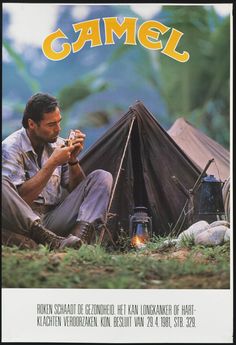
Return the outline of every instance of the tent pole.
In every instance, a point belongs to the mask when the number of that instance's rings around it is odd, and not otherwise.
[[[133,115],[132,121],[130,126],[128,136],[125,145],[121,160],[118,171],[113,187],[113,189],[111,195],[111,196],[108,207],[108,212],[109,212],[113,199],[116,188],[118,181],[122,166],[125,155],[127,148],[131,133],[133,127],[134,121],[136,117],[137,116]]]

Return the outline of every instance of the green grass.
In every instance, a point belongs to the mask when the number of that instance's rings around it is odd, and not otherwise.
[[[230,269],[229,265],[230,249],[228,242],[222,246],[206,248],[201,246],[185,247],[178,249],[174,247],[163,249],[163,239],[155,238],[146,248],[139,251],[123,246],[122,251],[112,251],[97,245],[82,246],[80,250],[68,249],[61,251],[51,251],[41,245],[35,250],[24,249],[20,250],[16,247],[2,247],[2,286],[6,288],[89,288],[134,289],[139,288],[146,289],[150,288],[181,289],[191,288],[221,289],[229,288]]]

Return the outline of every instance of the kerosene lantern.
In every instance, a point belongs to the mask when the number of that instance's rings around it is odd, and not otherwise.
[[[147,212],[147,208],[142,206],[139,206],[134,208],[134,213],[130,218],[130,224],[129,229],[130,227],[131,246],[135,247],[136,249],[140,249],[145,247],[147,242],[148,242],[152,234],[152,221],[151,217],[149,217]]]
[[[211,222],[215,220],[224,219],[225,213],[223,201],[222,190],[223,183],[215,178],[214,175],[209,175],[202,179],[202,182],[200,188],[199,212],[199,219],[202,219]]]

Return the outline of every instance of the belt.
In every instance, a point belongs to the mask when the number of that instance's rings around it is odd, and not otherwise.
[[[32,207],[31,205],[32,210],[42,214],[44,214],[54,209],[55,207],[55,205],[46,205],[37,203],[33,203]]]

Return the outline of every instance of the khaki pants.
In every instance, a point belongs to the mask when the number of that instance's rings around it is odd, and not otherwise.
[[[30,230],[32,225],[36,220],[41,219],[41,223],[47,228],[57,234],[63,236],[67,236],[70,232],[71,229],[77,221],[86,221],[90,223],[99,222],[106,223],[107,209],[113,181],[110,173],[103,170],[96,170],[91,173],[70,193],[54,208],[45,213],[41,213],[34,210],[21,198],[17,191],[17,189],[12,182],[5,178],[2,179],[2,217],[3,225],[6,229],[29,236]]]

